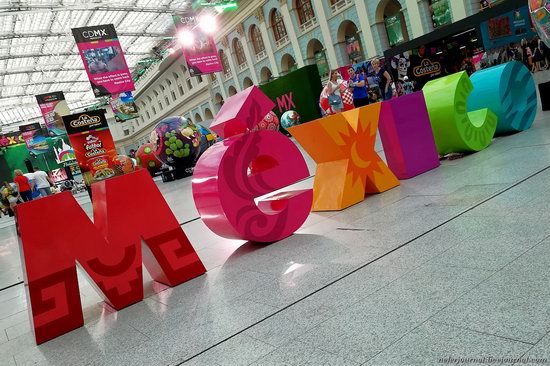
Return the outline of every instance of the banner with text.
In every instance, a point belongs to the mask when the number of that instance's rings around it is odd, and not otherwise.
[[[117,122],[121,122],[137,118],[139,116],[138,114],[137,107],[134,101],[134,98],[131,92],[124,92],[126,93],[115,94],[111,95],[110,104],[116,120]]]
[[[134,90],[134,84],[120,45],[114,26],[110,24],[105,25],[77,28],[72,29],[73,35],[75,39],[95,96],[97,97]]]
[[[54,92],[35,96],[49,133],[50,137],[65,135],[66,131],[63,123],[62,116],[68,115],[71,113],[66,100],[65,100],[63,92]]]
[[[86,184],[90,185],[96,181],[108,178],[115,176],[114,160],[117,155],[113,139],[108,126],[104,111],[100,109],[71,115],[62,117],[68,133],[70,141],[72,145]]]
[[[29,151],[35,154],[43,154],[48,152],[49,148],[48,142],[46,137],[39,123],[34,123],[25,125],[18,126],[23,138]]]
[[[186,12],[178,15],[173,15],[173,19],[176,26],[176,33],[179,39],[182,35],[189,32],[192,39],[192,44],[181,47],[190,75],[193,76],[218,72],[223,70],[220,60],[218,56],[215,42],[213,37],[202,31],[198,24],[198,16],[193,12]]]

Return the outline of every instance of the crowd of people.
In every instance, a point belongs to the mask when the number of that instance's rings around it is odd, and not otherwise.
[[[48,196],[52,194],[52,187],[54,187],[54,183],[46,172],[34,167],[33,172],[24,174],[21,170],[17,169],[14,172],[14,177],[13,182],[4,181],[0,189],[1,199],[1,203],[0,210],[6,215],[13,216],[15,206],[20,203],[31,201],[35,198],[44,197]]]
[[[536,37],[529,41],[524,38],[519,44],[511,43],[508,46],[487,51],[481,62],[481,68],[489,67],[515,60],[523,63],[534,73],[550,68],[550,49],[537,37]]]

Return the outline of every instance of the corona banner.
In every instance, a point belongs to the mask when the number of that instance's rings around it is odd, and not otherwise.
[[[113,24],[103,25],[71,29],[75,39],[95,96],[98,97],[135,90],[134,84],[123,54],[122,48]]]

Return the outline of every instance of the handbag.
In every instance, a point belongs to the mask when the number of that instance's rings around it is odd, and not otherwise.
[[[340,96],[336,95],[329,95],[328,98],[329,105],[333,106],[342,104],[342,100]]]

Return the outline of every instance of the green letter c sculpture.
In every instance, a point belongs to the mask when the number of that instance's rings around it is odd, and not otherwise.
[[[497,116],[488,108],[467,112],[467,105],[468,96],[473,91],[473,86],[466,72],[464,71],[431,81],[424,86],[423,90],[437,149],[440,155],[463,152],[476,152],[485,149],[491,142],[497,126]]]

